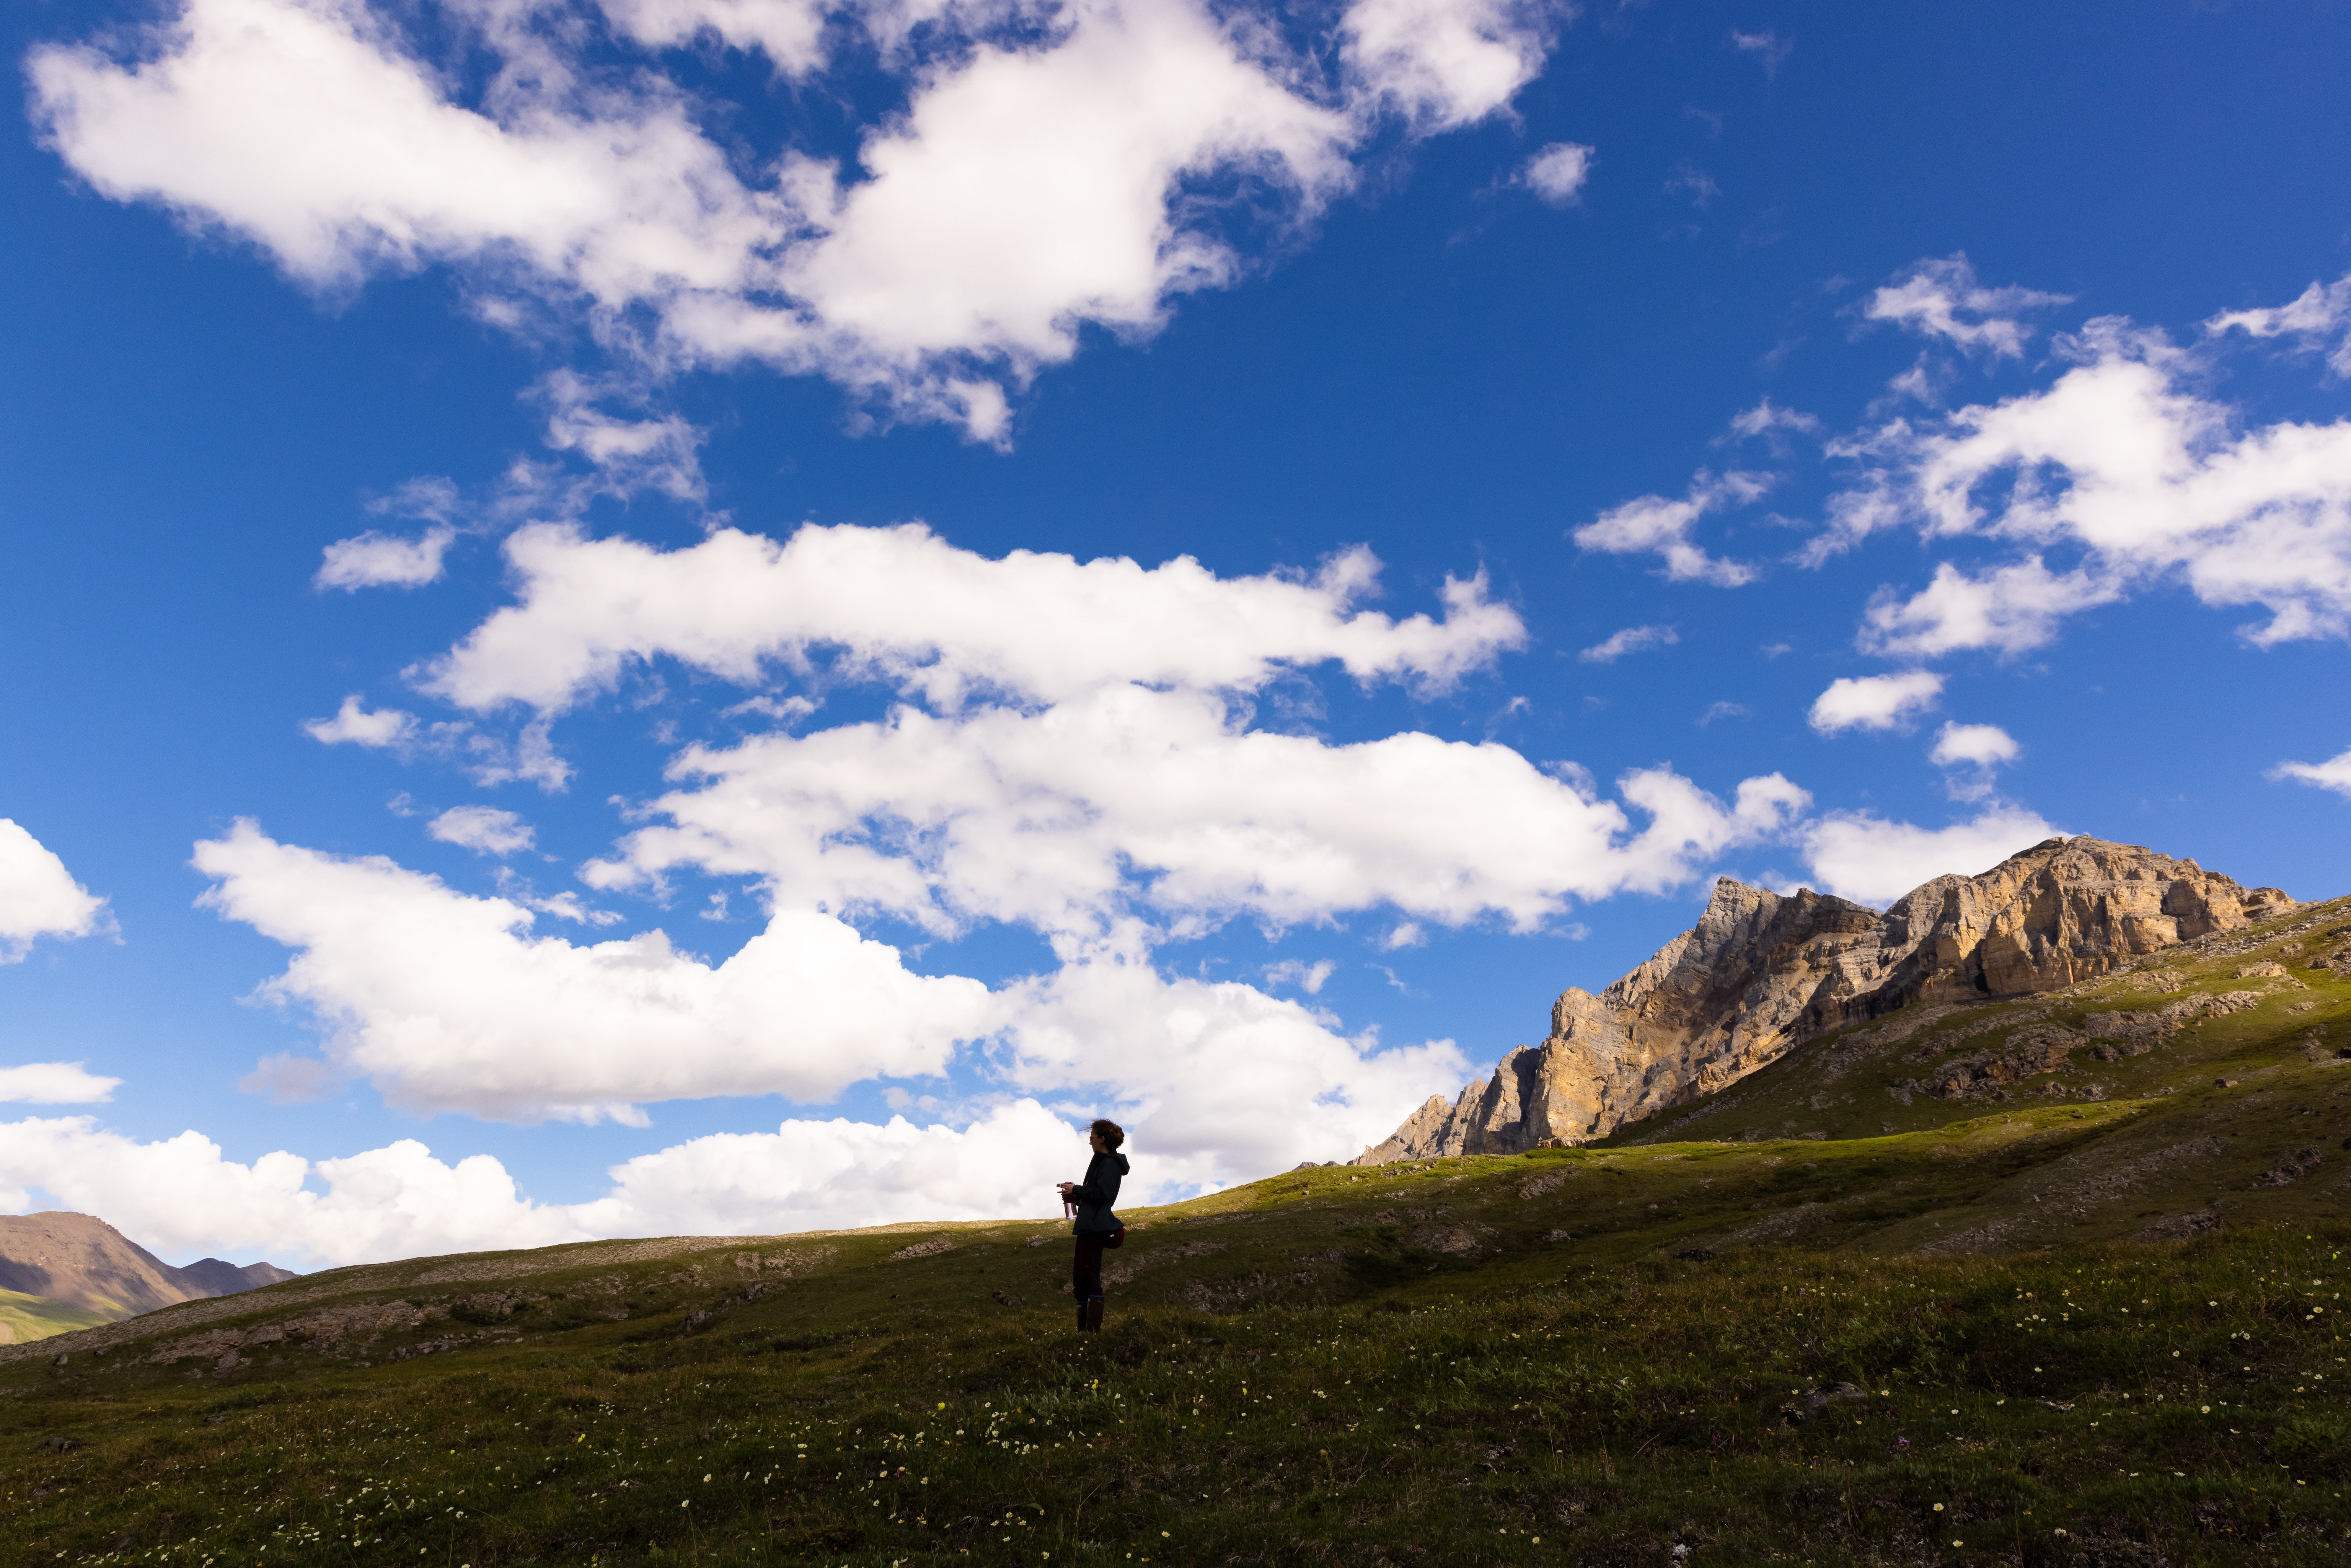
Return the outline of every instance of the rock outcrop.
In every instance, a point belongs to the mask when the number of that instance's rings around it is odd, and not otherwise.
[[[1435,1096],[1354,1164],[1580,1143],[1728,1086],[1821,1032],[1907,1007],[2032,995],[2095,977],[2130,958],[2291,911],[2295,902],[2276,888],[2246,889],[2230,878],[2142,848],[2079,838],[2049,840],[1975,877],[1947,875],[1924,883],[1884,912],[1803,889],[1788,897],[1722,878],[1699,922],[1597,996],[1572,988],[1554,1003],[1550,1035],[1540,1046],[1512,1050],[1492,1076],[1470,1083],[1453,1104]]]

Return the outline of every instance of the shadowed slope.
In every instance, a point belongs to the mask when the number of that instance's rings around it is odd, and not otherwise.
[[[241,1267],[209,1258],[183,1269],[165,1263],[95,1217],[66,1211],[49,1211],[27,1216],[0,1216],[0,1291],[24,1297],[8,1321],[12,1335],[18,1343],[41,1336],[43,1323],[79,1327],[89,1322],[126,1318],[193,1300],[225,1295],[297,1277],[266,1262]]]

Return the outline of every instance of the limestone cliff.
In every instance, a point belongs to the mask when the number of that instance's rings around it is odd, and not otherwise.
[[[1365,1151],[1354,1164],[1467,1153],[1509,1153],[1549,1144],[1576,1144],[1729,1085],[1815,1034],[1915,1004],[2011,997],[2052,989],[2102,973],[2118,961],[2286,912],[2294,902],[2276,888],[2245,889],[2230,878],[2142,848],[2079,838],[2049,840],[1975,877],[1941,876],[1911,892],[1885,912],[1802,889],[1788,897],[1722,878],[1698,924],[1597,996],[1572,988],[1553,1006],[1550,1035],[1540,1047],[1513,1049],[1492,1076],[1468,1084],[1453,1104],[1433,1096],[1384,1142]]]

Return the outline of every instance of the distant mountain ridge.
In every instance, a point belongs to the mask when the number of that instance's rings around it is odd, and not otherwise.
[[[51,1211],[24,1216],[0,1216],[0,1291],[42,1299],[111,1322],[183,1301],[228,1295],[297,1277],[293,1272],[264,1261],[243,1267],[208,1257],[183,1268],[168,1265],[96,1217],[67,1211]]]
[[[2089,979],[2137,956],[2294,911],[2296,902],[2277,888],[2246,888],[2190,861],[2086,837],[2047,840],[1978,876],[1939,876],[1884,911],[1803,889],[1788,896],[1720,878],[1699,922],[1597,996],[1572,988],[1554,1003],[1550,1038],[1508,1053],[1492,1075],[1470,1082],[1453,1103],[1433,1096],[1388,1138],[1351,1163],[1366,1166],[1435,1155],[1499,1154],[1587,1142],[1657,1113],[1712,1094],[1777,1060],[1796,1045],[1844,1025],[1910,1007],[2030,996]]]

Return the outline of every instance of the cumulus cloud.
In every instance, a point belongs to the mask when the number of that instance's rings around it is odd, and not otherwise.
[[[1928,760],[1947,769],[1946,789],[1953,800],[1981,800],[1992,795],[1998,768],[2016,761],[2022,755],[2022,747],[2008,732],[1997,726],[1980,724],[1965,725],[1953,722],[1941,726]]]
[[[143,1143],[82,1115],[0,1123],[0,1204],[23,1210],[37,1191],[67,1207],[105,1215],[120,1229],[166,1255],[266,1256],[286,1266],[318,1267],[645,1235],[768,1235],[890,1223],[1051,1218],[1060,1211],[1051,1183],[1083,1174],[1082,1109],[1058,1114],[1030,1096],[1016,1096],[949,1124],[792,1118],[766,1132],[717,1134],[689,1140],[610,1167],[607,1191],[584,1202],[555,1205],[528,1198],[497,1158],[480,1154],[448,1164],[414,1138],[341,1157],[312,1159],[283,1150],[241,1164],[198,1131]],[[1204,1164],[1181,1148],[1135,1135],[1128,1145],[1138,1168],[1127,1189],[1138,1202],[1163,1201],[1192,1190],[1188,1174]],[[1349,1151],[1285,1140],[1332,1159]]]
[[[393,1104],[508,1118],[644,1121],[637,1103],[679,1097],[764,1094],[818,1101],[859,1080],[942,1076],[957,1043],[997,1040],[992,1067],[1013,1089],[1111,1103],[1165,1156],[1162,1179],[1215,1183],[1361,1147],[1464,1068],[1450,1044],[1381,1049],[1374,1039],[1343,1037],[1324,1017],[1244,985],[1165,978],[1131,945],[1098,944],[1052,972],[991,989],[975,979],[911,974],[895,953],[826,915],[782,910],[736,956],[715,967],[674,949],[661,933],[587,946],[528,935],[530,912],[507,900],[475,898],[380,859],[343,859],[277,843],[242,823],[228,839],[199,845],[198,867],[217,880],[204,902],[297,951],[263,995],[305,1007],[324,1029],[327,1058],[340,1071],[370,1078]],[[288,1075],[266,1064],[251,1086],[278,1092]]]
[[[774,1134],[717,1134],[613,1166],[608,1194],[582,1204],[555,1205],[528,1200],[496,1158],[478,1155],[447,1165],[413,1138],[346,1157],[312,1161],[281,1150],[242,1165],[196,1131],[146,1144],[101,1128],[89,1116],[0,1123],[0,1196],[21,1208],[36,1187],[71,1207],[106,1214],[118,1227],[166,1253],[266,1253],[281,1262],[327,1266],[461,1251],[533,1247],[628,1235],[768,1233],[918,1218],[950,1220],[1034,1216],[1048,1209],[1051,1181],[1073,1162],[1071,1129],[1031,1101],[1005,1107],[966,1128],[805,1121],[783,1123]]]
[[[676,948],[662,931],[588,946],[531,934],[534,913],[509,899],[469,896],[380,857],[346,858],[277,842],[246,821],[225,837],[197,845],[194,865],[214,882],[201,902],[295,951],[286,970],[263,987],[263,996],[306,1008],[325,1031],[327,1056],[344,1071],[370,1079],[392,1103],[418,1110],[458,1109],[505,1119],[643,1120],[634,1103],[679,1097],[777,1093],[818,1102],[866,1077],[938,1074],[956,1043],[999,1028],[1002,1009],[979,981],[909,972],[896,951],[814,911],[783,912],[725,963],[712,965]]]
[[[555,713],[611,686],[629,665],[663,656],[737,684],[758,685],[770,665],[805,672],[816,649],[838,650],[833,677],[886,680],[946,708],[987,693],[1051,702],[1128,681],[1208,689],[1256,689],[1286,669],[1335,662],[1358,680],[1398,679],[1445,687],[1525,639],[1517,613],[1488,598],[1483,578],[1446,580],[1442,621],[1419,613],[1398,620],[1359,606],[1377,591],[1378,560],[1360,546],[1328,559],[1315,574],[1220,579],[1186,556],[1148,570],[1124,558],[1081,562],[1066,555],[1017,551],[998,560],[957,549],[914,524],[892,528],[803,526],[784,543],[724,528],[691,548],[665,551],[620,537],[591,540],[568,526],[521,528],[506,544],[520,601],[496,612],[447,655],[418,673],[429,691],[476,711],[517,702]]]
[[[1373,913],[1388,946],[1442,924],[1547,927],[1576,901],[1679,884],[1730,846],[1785,836],[1809,798],[1780,775],[1745,779],[1724,800],[1662,766],[1624,774],[1611,800],[1573,768],[1540,769],[1512,749],[1408,731],[1347,744],[1255,727],[1258,692],[1323,670],[1440,690],[1521,641],[1520,622],[1474,580],[1446,585],[1443,618],[1368,611],[1378,563],[1356,549],[1304,572],[1223,580],[1186,559],[1155,568],[1024,553],[988,560],[914,528],[804,528],[782,543],[726,530],[669,551],[559,528],[523,529],[509,541],[517,598],[415,677],[465,706],[531,706],[540,727],[644,661],[669,658],[735,685],[801,685],[810,695],[768,699],[800,725],[679,751],[664,794],[630,808],[636,827],[580,874],[594,888],[656,892],[683,872],[754,882],[769,912],[766,929],[721,964],[679,952],[661,931],[591,945],[537,933],[528,888],[482,899],[381,859],[346,859],[271,841],[250,823],[197,849],[211,906],[294,950],[263,995],[304,1008],[321,1025],[325,1061],[403,1105],[515,1118],[627,1116],[663,1098],[760,1092],[819,1100],[852,1082],[963,1073],[1061,1105],[1113,1109],[1183,1180],[1209,1184],[1354,1152],[1467,1067],[1449,1041],[1395,1048],[1257,988],[1165,975],[1152,960],[1159,943],[1247,917],[1270,930]],[[995,922],[1041,933],[1056,967],[997,983],[918,973],[850,922],[889,916],[947,937]],[[895,699],[879,716],[815,727],[822,697],[849,684],[880,685]]]
[[[421,730],[415,715],[395,708],[366,709],[359,694],[347,695],[335,716],[329,718],[306,720],[302,729],[312,738],[326,745],[352,744],[376,750],[401,747],[415,738]]]
[[[1667,580],[1733,587],[1754,581],[1758,574],[1751,566],[1711,557],[1688,538],[1698,518],[1728,507],[1750,503],[1767,492],[1771,483],[1769,476],[1734,471],[1717,477],[1701,468],[1683,498],[1677,500],[1656,495],[1641,497],[1604,512],[1595,521],[1573,531],[1572,538],[1583,549],[1619,554],[1656,553],[1663,557]]]
[[[13,820],[0,817],[0,965],[22,961],[36,940],[45,936],[71,939],[112,929],[105,901],[77,883],[59,857]]]
[[[1077,964],[1009,989],[1019,1013],[1004,1072],[1013,1087],[1070,1103],[1079,1116],[1109,1109],[1151,1155],[1153,1179],[1188,1186],[1220,1185],[1292,1167],[1301,1160],[1345,1159],[1386,1134],[1427,1095],[1456,1086],[1469,1068],[1467,1057],[1448,1040],[1383,1049],[1373,1035],[1345,1037],[1326,1016],[1245,985],[1163,977],[1146,963],[1108,959]]]
[[[1341,17],[1342,56],[1358,96],[1358,114],[1376,103],[1396,107],[1412,125],[1424,131],[1454,129],[1479,121],[1504,108],[1516,92],[1540,71],[1550,46],[1555,22],[1569,13],[1566,7],[1521,0],[1353,0]]]
[[[503,857],[533,845],[535,831],[514,811],[477,805],[451,808],[430,821],[426,830],[429,837],[484,853]]]
[[[2055,640],[2066,616],[2123,597],[2123,580],[2078,567],[2062,574],[2051,571],[2037,554],[1972,575],[1949,562],[1938,563],[1928,587],[1907,598],[1893,589],[1880,590],[1865,610],[1857,645],[1865,652],[1890,658],[1930,658],[1962,650],[1987,649],[2011,655],[2035,650]]]
[[[1522,928],[1544,923],[1571,899],[1671,884],[1713,848],[1771,831],[1801,791],[1776,776],[1745,781],[1729,807],[1664,769],[1626,775],[1621,805],[1541,772],[1508,747],[1449,742],[1414,731],[1347,745],[1253,728],[1244,696],[1285,675],[1332,664],[1360,679],[1447,685],[1521,640],[1521,622],[1473,580],[1447,582],[1444,620],[1358,609],[1375,585],[1376,562],[1361,549],[1336,556],[1314,574],[1219,579],[1186,559],[1158,567],[1020,553],[992,561],[909,528],[804,528],[783,544],[725,529],[676,551],[553,529],[523,530],[509,540],[518,597],[421,674],[433,688],[468,706],[522,701],[551,712],[611,685],[628,663],[662,655],[741,685],[794,673],[826,683],[879,681],[908,699],[882,718],[685,748],[671,764],[673,789],[643,808],[651,821],[583,873],[593,887],[647,886],[677,866],[761,880],[778,908],[883,911],[946,935],[993,919],[1092,941],[1139,909],[1170,930],[1242,915],[1291,924],[1384,905],[1447,925],[1496,915]]]
[[[1594,149],[1586,144],[1562,142],[1547,144],[1530,159],[1521,171],[1520,181],[1545,204],[1563,207],[1578,204],[1593,161]]]
[[[1941,561],[1928,587],[1907,597],[1889,589],[1869,606],[1861,645],[1891,657],[1928,657],[1976,647],[2013,654],[2050,643],[2067,616],[2165,585],[2183,586],[2208,606],[2258,608],[2264,615],[2241,630],[2257,646],[2351,632],[2351,422],[2244,426],[2240,411],[2210,394],[2213,358],[2225,334],[2191,351],[2120,319],[2100,319],[2059,343],[2069,367],[2047,388],[1923,423],[1896,420],[1832,444],[1858,474],[1830,503],[1831,526],[1807,552],[1814,562],[1886,528],[1914,527],[1930,541],[1971,537],[2015,547],[2009,562],[1972,571]],[[2070,564],[2053,569],[2045,558],[2058,551]]]
[[[1521,930],[1542,925],[1576,900],[1675,885],[1721,848],[1776,832],[1804,795],[1777,774],[1743,782],[1728,806],[1667,769],[1635,770],[1618,781],[1624,806],[1541,771],[1511,748],[1407,733],[1351,745],[1240,728],[1226,706],[1205,695],[1127,688],[1036,715],[998,706],[955,719],[903,708],[886,720],[837,727],[805,737],[765,734],[727,748],[689,747],[672,768],[680,787],[646,804],[658,821],[625,837],[617,855],[587,869],[591,885],[642,885],[675,866],[762,878],[780,904],[878,909],[946,934],[988,919],[1079,936],[1104,931],[1138,908],[1173,930],[1238,915],[1292,925],[1382,907],[1451,925],[1493,915]],[[1651,819],[1636,829],[1628,806]]]
[[[1913,333],[1955,346],[1964,352],[2021,358],[2033,330],[2022,317],[2070,302],[2070,297],[2013,286],[1989,287],[1980,284],[1966,255],[1956,253],[1949,257],[1921,259],[1893,281],[1875,290],[1862,308],[1865,319],[1891,323]]]
[[[1938,733],[1937,741],[1929,754],[1930,760],[1939,766],[1972,765],[1991,768],[2012,762],[2022,755],[2022,747],[2007,731],[1993,725],[1946,723]]]
[[[370,586],[417,587],[437,580],[443,573],[445,552],[456,536],[454,527],[437,526],[413,538],[387,535],[372,530],[329,544],[324,549],[322,562],[313,580],[317,588],[340,588],[349,591]]]
[[[1990,809],[1969,821],[1935,830],[1880,819],[1867,812],[1833,813],[1811,827],[1802,843],[1813,877],[1822,890],[1874,905],[1884,905],[1938,875],[1980,874],[2010,856],[2062,832],[2035,812],[2005,804]]]
[[[0,1205],[21,1212],[38,1189],[64,1207],[99,1215],[152,1248],[167,1254],[220,1253],[272,1254],[281,1262],[328,1265],[449,1251],[517,1248],[589,1239],[586,1228],[563,1212],[526,1203],[497,1160],[480,1155],[448,1166],[414,1140],[317,1165],[282,1150],[244,1164],[226,1159],[218,1145],[193,1130],[146,1144],[104,1128],[88,1115],[0,1123]],[[314,1174],[325,1190],[305,1190]]]
[[[121,1079],[89,1073],[84,1062],[50,1061],[0,1067],[0,1102],[43,1104],[92,1103],[110,1102]]]
[[[2351,749],[2325,761],[2314,764],[2293,761],[2281,762],[2266,775],[2273,779],[2290,779],[2351,797]]]
[[[1621,629],[1599,643],[1582,649],[1577,655],[1581,662],[1605,664],[1614,662],[1628,653],[1677,643],[1678,631],[1671,625],[1646,624]]]
[[[109,47],[44,46],[26,62],[35,117],[47,143],[104,195],[165,205],[193,225],[242,235],[312,287],[347,290],[373,275],[444,264],[459,269],[486,319],[521,323],[549,308],[573,312],[648,371],[749,361],[829,377],[888,413],[956,422],[980,441],[1005,437],[1010,389],[1074,352],[1088,322],[1133,337],[1155,331],[1182,293],[1230,284],[1250,265],[1207,191],[1248,190],[1276,229],[1293,230],[1355,183],[1357,156],[1393,122],[1428,135],[1495,115],[1541,67],[1563,8],[1513,0],[1357,0],[1311,33],[1268,13],[1213,11],[1193,0],[1063,0],[1040,6],[834,6],[782,0],[606,0],[601,33],[575,7],[373,9],[359,0],[186,0],[176,15]],[[764,51],[787,76],[830,79],[831,41],[863,31],[908,89],[903,109],[862,128],[852,179],[828,150],[761,148],[754,179],[700,127],[726,110],[697,97],[684,76],[691,57],[653,53],[699,38]],[[583,414],[553,422],[558,444],[634,445],[690,489],[690,433],[658,417],[622,427]],[[331,562],[331,586],[419,580],[429,556],[356,540]],[[431,60],[454,35],[495,61],[485,89],[462,95]],[[628,70],[594,70],[588,60],[616,44]]]
[[[1808,722],[1818,734],[1834,735],[1848,729],[1886,730],[1901,727],[1937,703],[1944,683],[1942,675],[1928,671],[1913,671],[1878,676],[1837,678],[1820,695],[1809,710]]]

